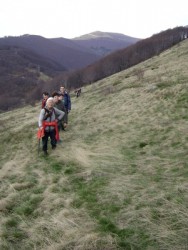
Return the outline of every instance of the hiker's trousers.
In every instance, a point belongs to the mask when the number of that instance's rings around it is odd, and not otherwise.
[[[47,151],[48,143],[48,139],[50,136],[51,142],[52,149],[53,148],[55,148],[57,143],[55,136],[56,135],[55,128],[54,130],[47,132],[45,130],[45,134],[43,138],[42,136],[43,150],[43,151]]]

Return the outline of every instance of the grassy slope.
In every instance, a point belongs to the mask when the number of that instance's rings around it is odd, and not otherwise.
[[[179,45],[149,60],[130,69],[114,75],[84,88],[80,98],[72,97],[73,108],[70,114],[70,125],[68,131],[61,133],[63,144],[59,144],[57,150],[53,152],[49,149],[50,155],[47,159],[37,153],[37,141],[36,136],[38,115],[41,107],[27,107],[0,115],[0,131],[1,135],[0,156],[1,167],[0,172],[0,249],[34,249],[65,250],[70,249],[81,250],[148,249],[186,249],[188,245],[188,191],[188,157],[187,153],[188,143],[187,129],[188,125],[188,116],[187,112],[188,102],[188,39]],[[144,77],[138,72],[144,72]]]

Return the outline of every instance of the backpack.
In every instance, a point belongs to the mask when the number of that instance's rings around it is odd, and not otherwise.
[[[44,120],[47,120],[49,117],[50,119],[54,111],[54,115],[55,113],[54,107],[52,110],[47,110],[49,109],[44,108],[45,112],[44,116]]]

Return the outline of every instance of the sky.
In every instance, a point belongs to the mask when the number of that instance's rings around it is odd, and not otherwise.
[[[0,0],[0,37],[9,36],[18,36],[26,34],[42,36],[46,38],[55,38],[60,37],[69,38],[73,38],[96,31],[119,33],[133,37],[140,38],[147,38],[155,34],[170,28],[174,28],[178,26],[184,26],[188,25],[188,0],[102,0]]]

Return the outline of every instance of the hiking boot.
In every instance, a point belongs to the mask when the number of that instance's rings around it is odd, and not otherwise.
[[[56,146],[52,146],[52,150],[55,150],[56,148]]]

